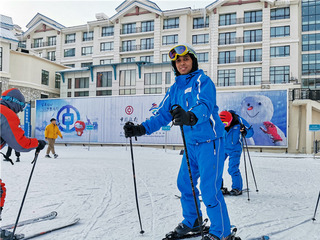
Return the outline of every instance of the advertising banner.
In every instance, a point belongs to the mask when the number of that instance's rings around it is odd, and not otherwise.
[[[57,119],[57,123],[63,135],[63,139],[58,138],[57,141],[75,143],[85,143],[89,141],[89,132],[91,131],[90,141],[93,143],[126,143],[123,126],[127,121],[131,121],[135,124],[139,124],[149,118],[157,112],[158,106],[165,95],[142,95],[140,96],[90,97],[82,98],[50,99],[42,99],[36,101],[36,121],[35,138],[44,139],[44,132],[45,128],[53,117]],[[255,132],[252,138],[248,139],[248,144],[255,146],[286,146],[287,126],[287,91],[270,91],[264,91],[252,92],[248,91],[244,92],[217,92],[217,103],[220,111],[225,110],[234,110],[248,122],[253,127]],[[161,129],[150,135],[145,135],[138,138],[138,144],[165,144],[165,131]],[[179,126],[173,126],[168,133],[167,144],[183,144]]]
[[[24,110],[24,128],[25,136],[30,137],[31,137],[31,105],[28,103],[26,103],[26,106]]]

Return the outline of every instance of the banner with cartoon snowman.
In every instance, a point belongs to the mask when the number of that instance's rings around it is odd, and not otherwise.
[[[135,124],[139,124],[152,116],[156,114],[158,106],[165,95],[142,95],[140,96],[115,96],[82,98],[50,99],[42,99],[36,101],[36,116],[35,137],[39,139],[44,139],[44,132],[45,128],[50,122],[50,118],[56,118],[63,137],[62,141],[59,137],[56,141],[65,142],[85,143],[89,141],[89,132],[91,142],[100,143],[125,143],[128,141],[124,136],[123,126],[127,121],[131,121]],[[287,147],[287,91],[268,91],[219,92],[217,94],[217,104],[219,107],[219,111],[226,110],[234,110],[250,124],[254,130],[253,138],[247,139],[248,145],[254,146],[275,147]],[[164,131],[160,130],[150,135],[139,136],[137,144],[165,144],[165,136],[167,133],[167,144],[183,144],[179,127],[174,126],[168,131]]]
[[[282,147],[287,147],[287,129],[288,121],[287,123],[288,105],[288,94],[286,90],[270,90],[266,91],[253,91],[231,92],[219,92],[217,95],[217,103],[220,111],[227,110],[233,110],[250,124],[254,131],[254,134],[252,138],[247,139],[247,143],[252,146],[275,147],[275,146]]]

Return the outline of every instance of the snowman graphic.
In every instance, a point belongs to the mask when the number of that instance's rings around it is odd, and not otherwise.
[[[269,97],[262,95],[252,95],[254,96],[249,96],[244,99],[241,104],[241,109],[240,113],[241,117],[245,119],[252,127],[254,131],[254,134],[251,139],[248,140],[248,144],[254,145],[269,146],[286,146],[287,142],[285,135],[280,128],[271,122],[274,112],[274,107],[272,102]]]

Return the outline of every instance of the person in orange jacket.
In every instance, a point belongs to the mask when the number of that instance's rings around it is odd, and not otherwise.
[[[51,158],[50,154],[49,156],[50,150],[54,156],[54,158],[57,158],[58,156],[55,152],[54,145],[56,140],[59,135],[62,140],[63,138],[63,137],[56,123],[56,119],[54,118],[53,118],[49,121],[51,122],[50,124],[46,126],[45,133],[45,140],[48,141],[48,146],[47,151],[45,157],[47,158]]]
[[[6,144],[13,149],[19,152],[28,152],[34,150],[38,153],[45,147],[46,143],[44,140],[38,140],[35,138],[30,138],[26,137],[24,132],[21,128],[19,119],[16,113],[22,112],[26,106],[24,97],[20,91],[16,88],[12,88],[2,93],[0,101],[0,123],[1,127],[0,132],[0,149],[2,149]],[[1,219],[1,214],[4,206],[6,194],[6,188],[4,184],[0,178],[0,221]],[[5,229],[1,229],[0,225],[0,239],[5,240],[12,239],[13,233]],[[12,160],[4,154],[2,153],[4,155],[5,159],[9,161],[13,164]]]

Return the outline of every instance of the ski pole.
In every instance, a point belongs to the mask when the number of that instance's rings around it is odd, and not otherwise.
[[[39,152],[35,152],[35,156],[33,161],[32,162],[34,163],[31,171],[27,185],[22,201],[18,214],[14,227],[12,236],[11,240],[13,240],[14,235],[17,227],[17,223],[18,224],[21,213],[27,193],[31,180],[35,167],[36,163],[38,158]]]
[[[194,183],[193,182],[191,170],[188,154],[187,149],[184,132],[183,127],[183,125],[180,125],[181,132],[184,146],[186,158],[189,174],[192,190],[193,195],[196,208],[198,220],[199,225],[200,229],[200,234],[201,232],[202,239],[204,239],[204,235],[202,227],[202,223],[198,206],[198,204],[194,187]]]
[[[132,161],[133,177],[135,193],[136,205],[139,219],[141,231],[140,230],[140,234],[143,234],[144,232],[142,228],[142,226],[140,214],[138,200],[137,192],[136,181],[135,174],[134,161],[133,152],[132,139],[130,136],[129,141],[130,139],[131,156]],[[136,140],[138,139],[135,136]],[[131,123],[132,125],[134,124],[132,123]]]
[[[313,218],[312,219],[313,221],[317,220],[315,218],[318,206],[320,197],[320,190],[319,193],[316,206]]]
[[[257,192],[259,191],[257,187],[256,179],[255,177],[253,168],[249,152],[247,142],[245,136],[243,137],[245,142],[248,155],[249,162],[251,167],[253,177],[256,189],[256,193]]]
[[[242,147],[244,159],[245,172],[246,180],[247,189],[248,189],[247,193],[248,197],[248,201],[250,201],[249,194],[248,179],[247,168],[246,163],[246,159],[245,155],[246,153],[244,149],[244,145],[242,141]],[[244,138],[243,134],[242,137]]]

